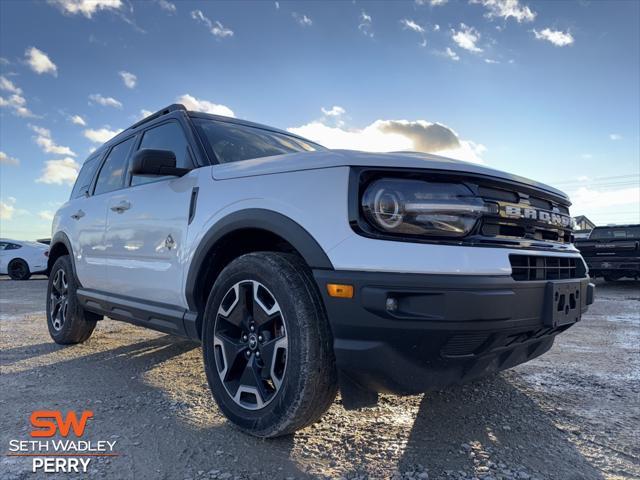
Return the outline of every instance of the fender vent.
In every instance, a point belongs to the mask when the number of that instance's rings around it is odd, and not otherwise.
[[[517,281],[555,280],[579,278],[584,278],[586,274],[583,264],[578,258],[572,257],[561,257],[543,256],[521,255],[513,254],[509,256],[512,272],[511,277]]]

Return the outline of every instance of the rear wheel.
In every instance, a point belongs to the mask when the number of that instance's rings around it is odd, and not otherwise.
[[[48,279],[47,302],[47,325],[51,337],[57,344],[72,344],[84,342],[90,337],[100,316],[91,312],[87,312],[80,306],[76,296],[77,282],[73,272],[71,261],[67,254],[57,259],[52,268]]]
[[[205,311],[203,341],[203,350],[206,374],[211,390],[222,412],[234,423],[248,433],[261,437],[273,437],[291,433],[318,420],[335,399],[337,383],[331,335],[325,313],[312,278],[303,262],[296,256],[278,253],[262,252],[242,256],[230,263],[219,276],[213,288]]]
[[[30,278],[31,274],[29,267],[26,261],[22,259],[14,259],[9,263],[8,268],[8,274],[12,280],[27,280]]]

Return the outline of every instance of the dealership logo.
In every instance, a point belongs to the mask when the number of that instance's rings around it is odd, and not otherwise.
[[[13,439],[9,441],[9,452],[5,455],[13,457],[27,457],[32,459],[31,471],[49,473],[87,473],[92,460],[98,457],[110,457],[119,456],[114,451],[116,440],[88,440],[84,439],[89,421],[95,416],[92,411],[86,410],[79,413],[72,411],[64,413],[57,410],[39,410],[31,413],[29,420],[33,429],[30,433],[30,439]]]
[[[571,227],[572,221],[571,217],[560,213],[558,209],[551,211],[533,208],[528,206],[508,205],[503,205],[500,210],[502,215],[509,218],[528,219],[552,225],[561,226],[567,228]]]
[[[32,426],[36,428],[31,434],[32,437],[53,437],[57,431],[64,437],[68,437],[71,429],[77,437],[81,437],[84,433],[86,425],[88,419],[93,417],[93,411],[83,411],[79,420],[74,411],[68,412],[65,419],[60,411],[34,411],[31,415],[30,419]]]

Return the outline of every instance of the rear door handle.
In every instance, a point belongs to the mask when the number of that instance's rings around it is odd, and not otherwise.
[[[127,210],[131,208],[131,203],[127,201],[121,201],[120,203],[111,207],[111,210],[118,213],[122,213]]]
[[[85,216],[85,214],[82,210],[78,210],[76,213],[71,215],[71,218],[75,220],[78,220]]]

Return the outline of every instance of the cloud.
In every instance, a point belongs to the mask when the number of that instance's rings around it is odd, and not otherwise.
[[[162,9],[170,13],[175,13],[177,9],[175,4],[167,0],[157,0],[157,2],[161,8]]]
[[[12,157],[8,155],[4,152],[0,150],[0,165],[14,166],[18,166],[21,162],[16,158]]]
[[[279,10],[280,9],[280,5],[278,1],[275,1],[274,3],[276,10]]]
[[[189,110],[199,111],[212,114],[231,117],[235,117],[234,112],[229,107],[220,104],[216,104],[206,100],[199,99],[189,94],[184,94],[176,99],[176,102],[184,105]]]
[[[25,52],[25,61],[35,73],[41,74],[48,73],[54,76],[57,76],[57,67],[50,59],[47,54],[35,47],[30,47]]]
[[[41,183],[63,185],[61,184],[73,185],[78,173],[80,166],[72,157],[66,157],[58,160],[51,160],[45,161],[45,166],[42,171],[40,177],[36,179],[36,182]]]
[[[571,200],[573,204],[572,211],[583,211],[591,209],[603,209],[623,205],[637,205],[640,200],[640,187],[633,187],[614,190],[600,190],[593,188],[583,186],[571,194]]]
[[[422,39],[420,43],[420,47],[426,47],[427,43],[425,35],[425,28],[420,25],[413,20],[404,18],[400,22],[404,29],[408,29],[413,31],[419,34]]]
[[[360,22],[357,28],[366,36],[373,38],[374,36],[373,28],[372,23],[372,17],[363,10],[360,15]]]
[[[121,102],[112,97],[105,97],[100,94],[90,94],[89,97],[90,102],[96,103],[103,106],[107,106],[121,109],[123,106]]]
[[[58,155],[77,156],[69,147],[57,145],[53,140],[51,135],[51,131],[45,128],[33,125],[29,126],[37,135],[33,137],[36,143],[45,153],[49,153]]]
[[[123,81],[123,82],[127,88],[132,89],[136,86],[137,81],[137,77],[135,74],[125,71],[120,71],[119,74]]]
[[[191,12],[191,17],[195,20],[203,24],[208,27],[211,33],[215,36],[219,38],[224,38],[233,36],[234,34],[233,30],[223,26],[221,22],[217,21],[213,21],[206,17],[201,10],[195,10]]]
[[[73,124],[82,126],[86,126],[86,121],[79,115],[74,115],[70,117],[70,120]]]
[[[488,10],[484,17],[491,19],[498,17],[507,20],[510,18],[514,18],[519,23],[526,22],[530,22],[534,20],[536,16],[535,12],[525,5],[521,5],[518,0],[470,0],[470,3],[483,5]]]
[[[293,12],[292,17],[296,20],[298,24],[304,27],[307,27],[312,25],[313,23],[312,19],[306,15]]]
[[[83,135],[92,142],[101,144],[106,142],[118,134],[123,131],[120,129],[113,130],[106,126],[98,129],[86,129],[83,131]]]
[[[37,213],[40,219],[47,221],[52,221],[54,218],[55,214],[56,213],[50,210],[43,210]]]
[[[48,3],[56,6],[65,14],[72,15],[81,14],[90,19],[95,12],[102,10],[117,10],[121,8],[123,4],[122,0],[48,0]]]
[[[532,31],[534,34],[536,39],[540,40],[544,40],[549,42],[556,46],[561,47],[570,45],[574,43],[574,39],[570,32],[564,32],[556,30],[552,30],[548,28],[546,28],[541,31],[538,31],[534,29]]]
[[[403,19],[402,18],[401,23],[405,29],[409,29],[421,34],[425,34],[425,29],[414,21],[415,20],[407,19]]]
[[[485,63],[490,64],[498,64],[501,63],[497,60],[486,58],[484,60]]]
[[[138,119],[141,120],[153,114],[155,112],[145,109],[141,109],[139,113],[139,115]]]
[[[461,140],[453,130],[442,124],[428,122],[424,120],[413,121],[401,120],[378,120],[362,129],[346,129],[340,126],[329,126],[319,121],[314,121],[305,125],[287,129],[291,132],[318,142],[330,148],[349,149],[378,152],[401,151],[417,151],[429,153],[436,153],[458,159],[481,163],[481,155],[487,150],[484,146],[471,141]]]
[[[416,5],[426,5],[427,3],[432,6],[440,6],[444,5],[449,1],[447,0],[415,0]]]
[[[26,106],[26,99],[22,96],[17,94],[13,94],[6,98],[0,96],[0,108],[4,107],[12,109],[14,114],[17,116],[26,118],[35,117],[35,116]]]
[[[623,136],[617,133],[610,133],[609,136],[610,140],[615,141],[621,140]]]
[[[26,106],[26,100],[22,94],[22,89],[20,88],[4,76],[0,76],[0,90],[9,92],[11,95],[6,98],[0,96],[0,107],[4,107],[12,109],[15,115],[21,117],[36,117]]]
[[[326,109],[322,106],[321,110],[324,115],[329,116],[335,117],[340,116],[346,113],[346,110],[342,107],[335,105],[330,109]]]
[[[476,43],[480,40],[480,33],[474,28],[461,23],[460,26],[460,30],[457,31],[452,29],[452,39],[459,47],[475,53],[480,53],[483,51],[481,48],[477,47]]]
[[[14,94],[21,95],[23,93],[21,89],[14,84],[8,79],[4,76],[0,76],[0,89]]]
[[[7,197],[4,201],[0,200],[0,220],[12,220],[14,215],[16,212],[15,206],[16,200],[14,197]]]
[[[449,58],[455,61],[459,61],[461,59],[460,58],[456,52],[451,49],[452,48],[447,47],[445,51],[445,55]]]

